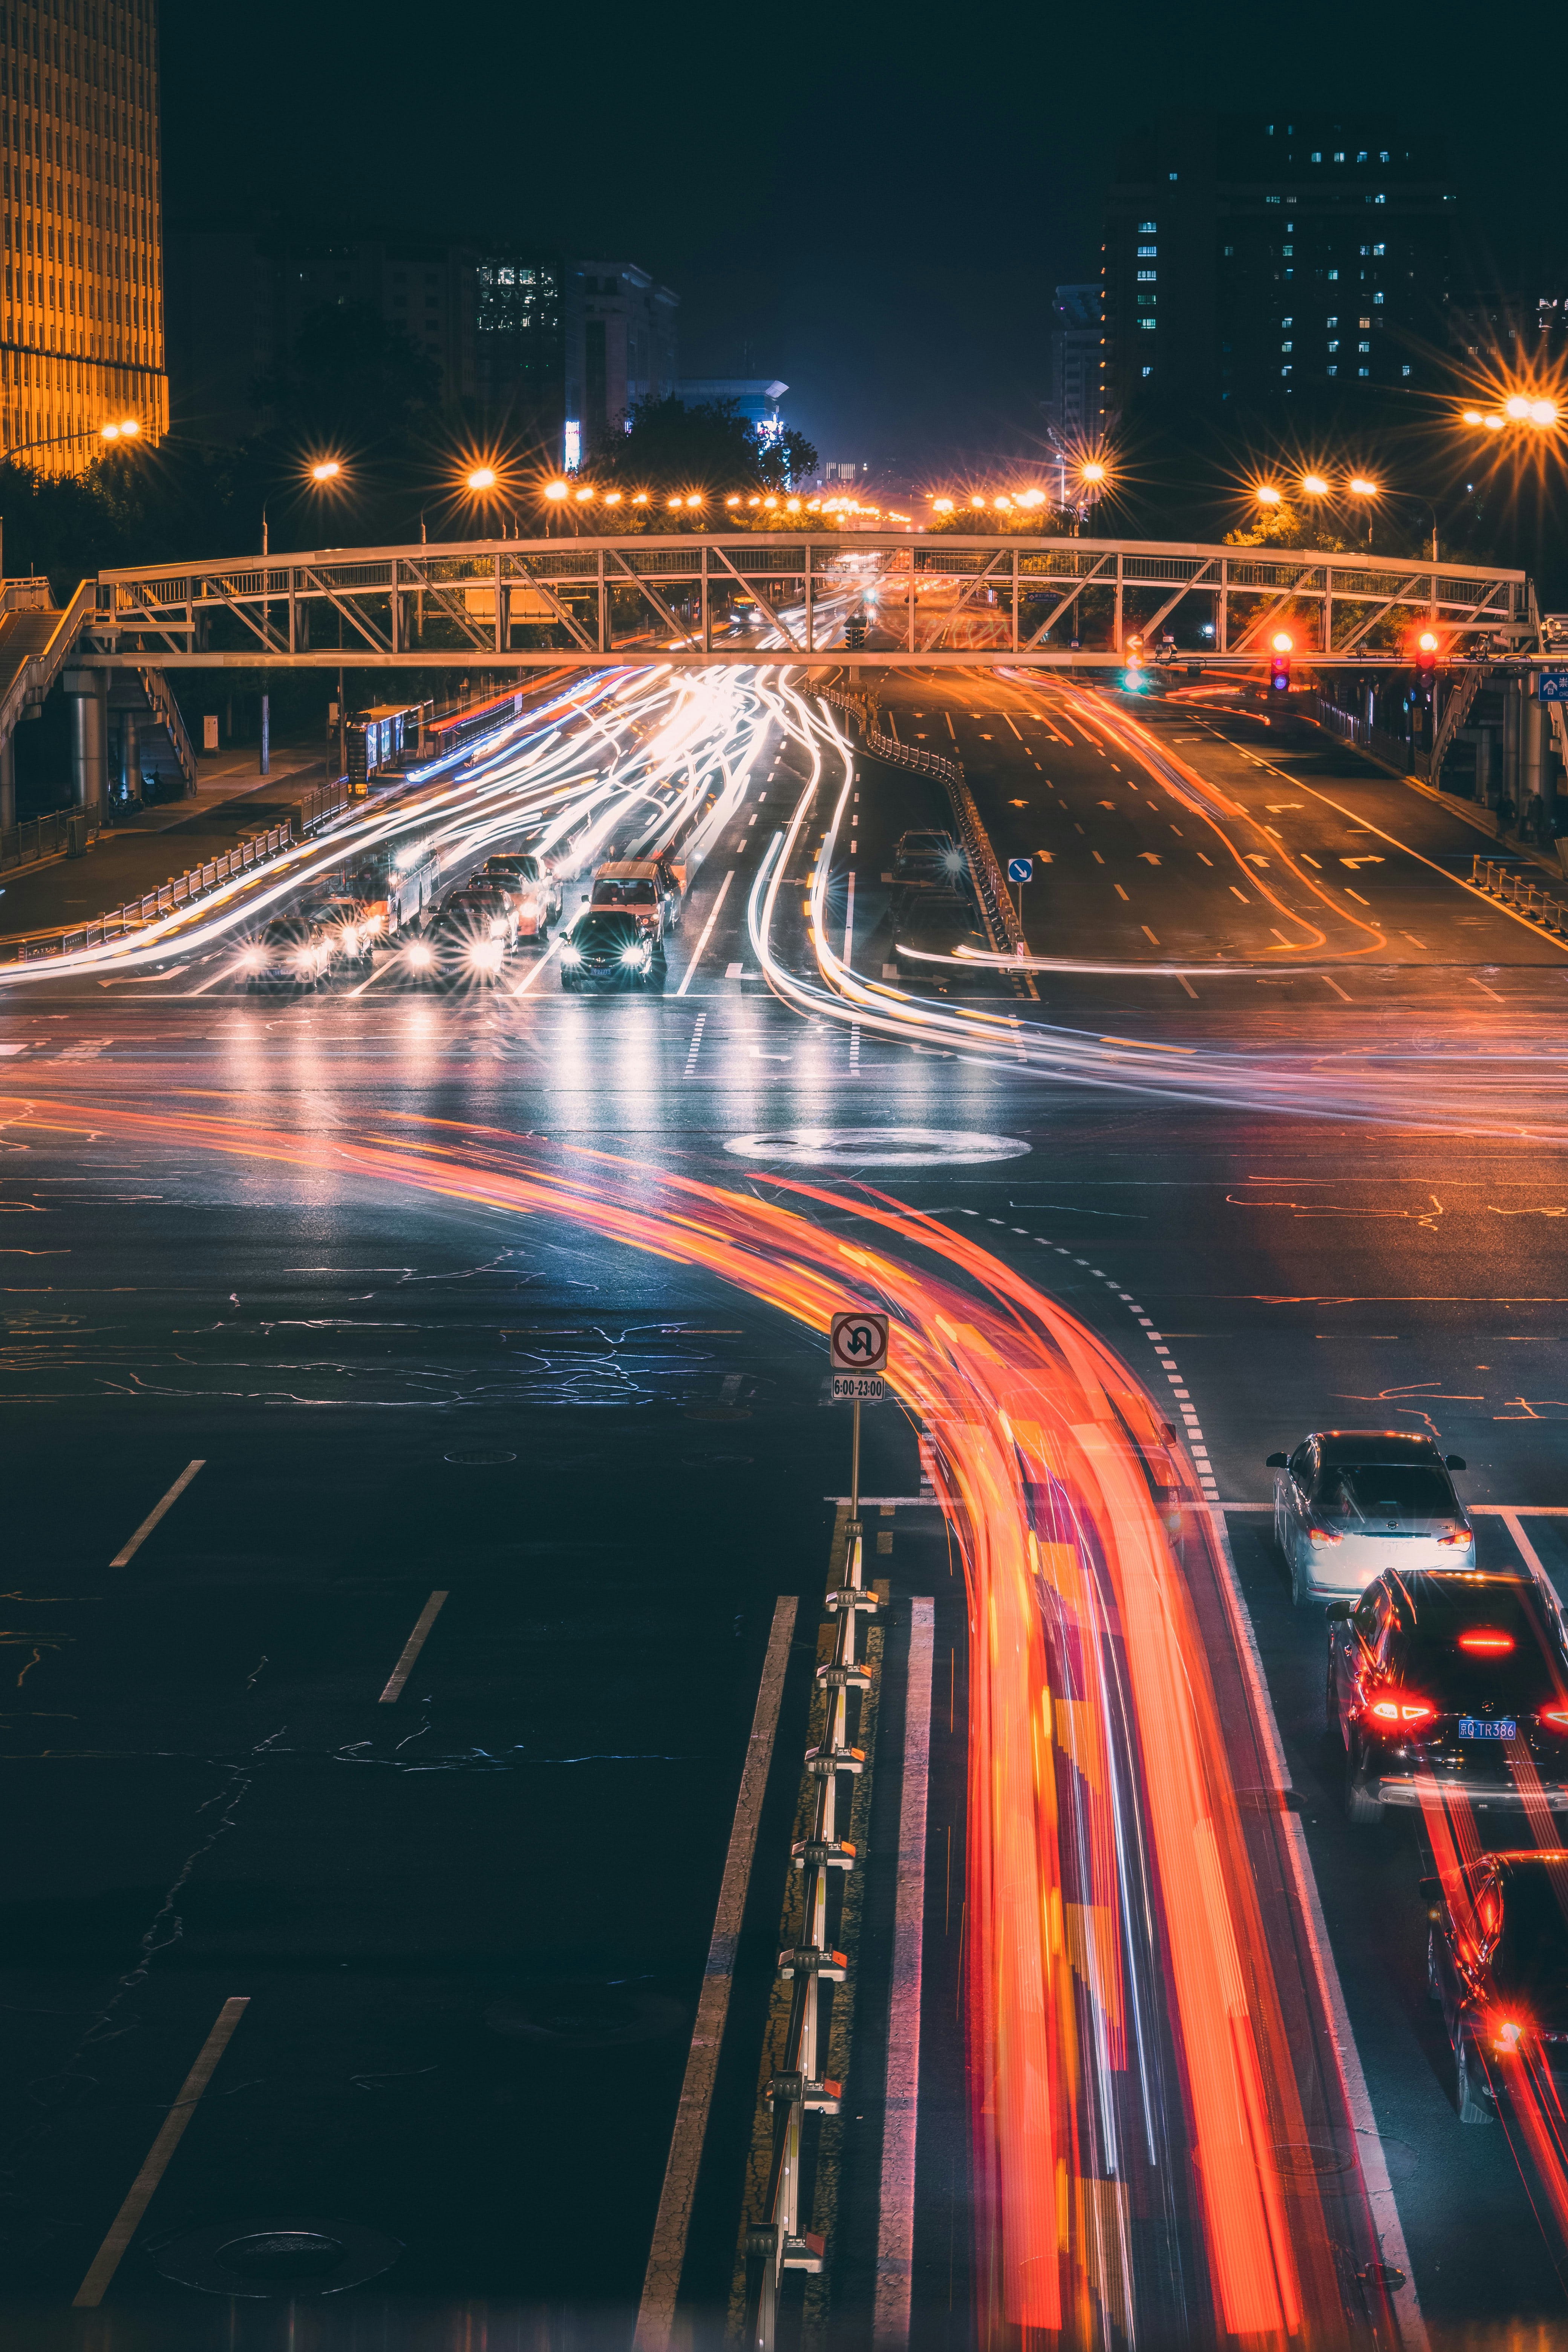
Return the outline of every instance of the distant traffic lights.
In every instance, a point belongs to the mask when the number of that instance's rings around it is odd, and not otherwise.
[[[1271,642],[1269,685],[1271,693],[1287,694],[1290,690],[1292,638],[1287,632],[1277,633]]]
[[[867,625],[863,614],[848,617],[846,626],[846,646],[851,650],[863,649],[866,642]]]
[[[1421,632],[1415,648],[1415,665],[1419,699],[1431,701],[1439,639],[1432,630]]]

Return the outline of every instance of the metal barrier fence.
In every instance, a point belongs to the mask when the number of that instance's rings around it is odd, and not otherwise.
[[[291,822],[287,822],[250,837],[231,850],[159,886],[155,890],[126,902],[82,926],[50,938],[23,941],[19,960],[28,961],[99,946],[144,927],[287,850],[292,844]]]
[[[305,793],[300,805],[299,825],[301,835],[313,832],[347,811],[350,805],[350,790],[347,779],[313,788]]]
[[[1529,918],[1558,937],[1568,938],[1568,904],[1549,895],[1538,879],[1528,879],[1525,866],[1509,865],[1474,853],[1472,862],[1471,885]]]
[[[825,1607],[837,1620],[833,1658],[815,1670],[826,1701],[821,1744],[805,1751],[805,1772],[817,1784],[810,1836],[794,1846],[795,1866],[805,1874],[802,1946],[779,1953],[778,1973],[793,1986],[784,2065],[769,2078],[764,2094],[773,2113],[773,2149],[763,2217],[746,2227],[746,2346],[753,2352],[775,2352],[780,2290],[784,2271],[822,2272],[825,2257],[824,2241],[802,2229],[802,2136],[807,2111],[835,2114],[841,2110],[842,2084],[821,2074],[824,2036],[820,1987],[847,1980],[847,1957],[826,1943],[830,1874],[853,1870],[858,1859],[855,1844],[838,1835],[837,1776],[864,1770],[865,1751],[848,1742],[849,1696],[871,1690],[871,1672],[857,1654],[860,1614],[880,1609],[879,1598],[863,1588],[863,1522],[853,1518],[847,1523],[844,1582],[828,1588]]]
[[[68,828],[72,816],[81,814],[68,809],[27,820],[0,834],[0,871],[6,871],[65,853],[68,844]]]
[[[1298,709],[1329,733],[1403,772],[1413,772],[1426,778],[1427,764],[1426,754],[1414,751],[1405,738],[1393,736],[1371,724],[1368,720],[1331,703],[1320,692],[1310,692],[1299,698]]]

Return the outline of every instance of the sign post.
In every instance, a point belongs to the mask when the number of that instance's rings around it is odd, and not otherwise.
[[[881,1402],[886,1392],[881,1376],[888,1363],[889,1319],[887,1314],[850,1310],[834,1313],[830,1334],[830,1357],[833,1401],[849,1401],[853,1403],[850,1528],[857,1528],[859,1517],[861,1402]]]
[[[1023,856],[1010,859],[1008,865],[1008,879],[1017,887],[1017,903],[1019,928],[1022,932],[1022,887],[1033,879],[1033,857]]]

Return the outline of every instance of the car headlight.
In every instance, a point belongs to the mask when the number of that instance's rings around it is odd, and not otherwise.
[[[574,945],[568,943],[563,946],[560,952],[563,963],[574,967],[581,964],[583,958],[581,950]]]
[[[258,947],[252,947],[243,951],[239,959],[240,969],[248,971],[256,971],[265,969],[268,960],[264,950]]]
[[[474,944],[469,952],[469,961],[477,969],[494,969],[500,965],[502,956],[502,943],[498,940],[487,940]]]
[[[649,960],[650,951],[645,943],[629,946],[623,950],[621,959],[623,965],[633,967],[647,963]]]
[[[426,942],[416,940],[411,943],[405,950],[405,960],[410,967],[420,970],[429,968],[434,961],[433,950]]]

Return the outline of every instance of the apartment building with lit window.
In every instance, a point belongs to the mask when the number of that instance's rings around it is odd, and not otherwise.
[[[1406,130],[1390,116],[1171,117],[1125,142],[1105,213],[1103,406],[1110,416],[1142,409],[1287,414],[1304,404],[1427,389],[1443,373],[1458,202],[1437,136]]]
[[[52,0],[52,5],[0,5],[0,217],[4,217],[3,299],[0,302],[0,433],[5,451],[45,472],[78,471],[103,450],[102,427],[133,418],[139,432],[155,439],[167,429],[167,388],[163,357],[158,37],[154,0]]]

